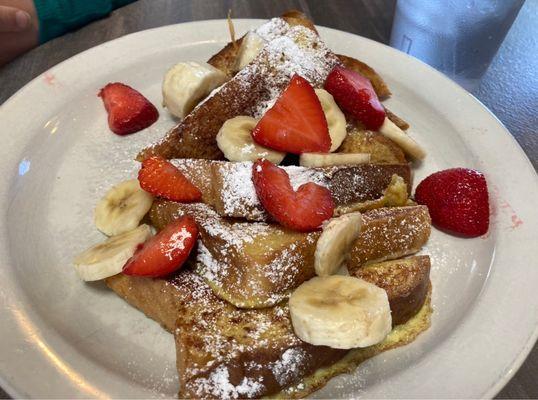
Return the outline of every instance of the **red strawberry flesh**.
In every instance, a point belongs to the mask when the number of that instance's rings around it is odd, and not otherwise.
[[[129,275],[152,277],[156,278],[166,276],[176,271],[184,264],[196,242],[198,234],[198,228],[193,218],[189,216],[184,216],[168,225],[156,235],[143,244],[127,262],[123,268],[123,273]]]
[[[138,174],[138,178],[141,188],[154,195],[170,200],[180,202],[196,202],[202,200],[202,194],[199,189],[186,178],[174,165],[164,158],[155,156],[147,159],[143,161],[142,166]]]
[[[118,135],[125,135],[133,133],[149,127],[157,120],[159,115],[158,111],[152,103],[139,92],[127,85],[117,82],[115,83],[110,83],[100,90],[99,95],[102,99],[106,110],[108,114],[108,123],[111,130]]]
[[[326,188],[311,182],[301,185],[295,192],[292,187],[287,172],[266,160],[257,160],[253,166],[253,182],[259,199],[266,210],[274,219],[284,226],[297,231],[306,232],[319,229],[324,221],[332,217],[334,210],[334,203],[330,191]]]
[[[376,94],[371,83],[368,79],[356,72],[337,65],[329,74],[326,80],[324,87],[334,98],[336,102],[342,109],[362,123],[367,129],[378,130],[381,126],[385,118],[385,111]]]
[[[314,90],[308,81],[296,74],[291,80],[288,86],[279,97],[272,108],[265,113],[252,132],[253,139],[259,144],[279,151],[297,154],[308,152],[329,152],[331,145],[331,140],[329,134],[327,122],[320,102]]]
[[[455,168],[434,173],[422,181],[416,188],[415,199],[418,203],[428,206],[432,221],[437,227],[448,232],[467,237],[475,237],[485,234],[489,228],[489,202],[487,184],[483,175],[479,171],[463,168]]]

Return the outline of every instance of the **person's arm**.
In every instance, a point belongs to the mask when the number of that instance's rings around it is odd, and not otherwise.
[[[103,17],[109,14],[112,10],[130,3],[135,0],[34,0],[39,20],[39,42],[43,43],[67,32],[87,24],[92,21]]]
[[[123,6],[136,0],[0,0],[0,66],[36,46],[97,19],[104,17],[116,8]]]

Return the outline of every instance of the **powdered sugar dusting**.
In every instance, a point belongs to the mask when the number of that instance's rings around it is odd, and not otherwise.
[[[212,218],[208,218],[199,222],[206,233],[214,238],[218,238],[224,248],[231,247],[241,252],[245,243],[253,243],[255,238],[260,238],[272,232],[269,225],[262,223],[230,223],[224,220],[220,216],[216,215]]]
[[[200,241],[198,245],[198,249],[196,270],[201,276],[212,284],[218,287],[220,296],[225,296],[227,301],[233,301],[234,304],[244,306],[251,304],[255,299],[260,304],[270,306],[278,303],[287,297],[287,293],[268,293],[267,288],[255,279],[250,279],[249,274],[244,274],[242,268],[238,268],[228,260],[224,262],[217,260],[211,253],[204,244]]]
[[[290,178],[290,182],[294,190],[296,190],[302,185],[306,183],[311,182],[327,188],[328,183],[328,179],[323,170],[318,169],[314,169],[297,166],[288,166],[283,168],[288,174]]]
[[[225,267],[214,258],[202,241],[198,241],[198,252],[196,260],[201,267],[197,268],[201,276],[210,281],[221,284],[222,282],[222,275],[226,276],[227,274]]]
[[[259,35],[263,40],[267,42],[272,40],[287,33],[291,28],[291,27],[286,21],[281,18],[273,18],[267,22],[256,29],[255,33]]]
[[[259,377],[259,380],[255,380],[244,377],[240,384],[236,386],[231,383],[228,369],[225,365],[221,365],[211,373],[208,378],[200,378],[196,379],[195,383],[197,387],[196,394],[201,397],[204,397],[210,394],[216,398],[225,399],[252,398],[259,394],[263,390],[263,386],[261,382],[262,377]]]
[[[298,372],[300,372],[300,367],[304,364],[307,359],[307,356],[304,350],[300,348],[289,348],[282,354],[281,358],[271,365],[271,369],[275,378],[280,385],[284,386],[289,384],[297,379]]]
[[[184,226],[181,230],[171,235],[170,240],[166,243],[160,246],[164,246],[163,253],[169,260],[173,260],[174,254],[177,250],[185,250],[185,241],[193,236]]]
[[[230,163],[223,168],[222,179],[222,190],[220,194],[223,207],[223,214],[227,216],[238,216],[250,214],[256,219],[265,220],[267,215],[258,199],[252,179],[252,162],[241,162],[239,163]]]

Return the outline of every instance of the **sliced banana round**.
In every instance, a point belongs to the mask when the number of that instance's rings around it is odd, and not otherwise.
[[[228,120],[223,124],[216,137],[217,145],[224,155],[229,161],[255,161],[259,158],[264,158],[278,165],[284,158],[286,153],[276,151],[257,144],[253,139],[251,133],[257,123],[257,119],[247,116],[238,116]]]
[[[340,146],[344,140],[347,134],[345,116],[336,103],[332,95],[324,89],[315,89],[316,94],[319,99],[327,121],[331,140],[331,145],[330,152],[336,151]]]
[[[391,330],[392,324],[390,308],[387,293],[382,289],[357,277],[334,275],[326,277],[316,277],[304,283],[293,292],[289,301],[290,316],[295,333],[301,340],[314,345],[323,345],[339,349],[347,349],[370,346],[381,342]]]
[[[212,66],[206,63],[190,62],[181,62],[169,69],[165,75],[162,86],[163,100],[163,106],[167,108],[171,114],[179,118],[184,118],[198,103],[202,98],[209,94],[212,90],[221,85],[226,81],[226,76],[223,72]]]
[[[403,151],[412,157],[418,159],[424,159],[426,156],[426,151],[414,140],[407,134],[403,131],[388,118],[386,117],[382,125],[379,129],[379,132],[385,136],[393,141],[402,148]]]
[[[330,220],[323,228],[322,232],[317,242],[314,261],[315,271],[318,276],[327,276],[335,274],[346,263],[353,245],[359,236],[362,226],[362,217],[360,212],[353,212]]]
[[[302,153],[299,158],[299,165],[307,167],[322,167],[340,165],[353,165],[369,163],[370,161],[370,154],[366,153]]]
[[[258,54],[266,42],[256,32],[250,31],[242,39],[235,65],[235,71],[239,71],[252,61]]]
[[[152,195],[148,193],[141,188],[137,179],[122,182],[109,190],[96,206],[94,214],[94,219],[96,227],[103,233],[109,236],[117,235],[132,230],[137,227],[142,219],[152,206],[153,200]]]
[[[74,266],[76,271],[82,280],[87,281],[93,281],[103,279],[117,274],[121,272],[124,265],[134,253],[138,246],[146,241],[152,234],[150,227],[144,224],[135,229],[116,236],[110,237],[104,242],[94,246],[80,254],[74,260]]]

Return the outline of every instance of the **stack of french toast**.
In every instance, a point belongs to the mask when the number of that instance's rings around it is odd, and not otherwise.
[[[294,75],[300,75],[319,93],[332,69],[340,65],[368,79],[378,98],[383,100],[392,94],[383,80],[370,66],[350,57],[334,54],[320,39],[312,22],[299,12],[292,11],[273,19],[241,38],[235,39],[208,60],[208,64],[219,71],[219,85],[188,108],[175,104],[184,117],[160,142],[140,152],[138,159],[143,161],[156,156],[168,160],[200,191],[201,200],[187,203],[156,197],[145,220],[159,231],[185,215],[194,218],[199,234],[195,247],[181,269],[166,277],[154,278],[119,273],[106,279],[107,285],[128,302],[159,323],[175,337],[180,398],[256,398],[270,396],[290,398],[303,397],[321,387],[334,375],[352,371],[359,363],[386,350],[408,344],[429,327],[431,310],[430,258],[426,255],[416,255],[429,238],[431,222],[427,207],[415,204],[409,197],[412,183],[411,160],[424,157],[424,151],[404,132],[410,126],[402,119],[385,108],[384,129],[374,130],[344,110],[345,123],[338,144],[324,157],[299,157],[271,150],[266,158],[276,157],[294,190],[307,182],[313,182],[330,193],[334,204],[332,218],[360,213],[360,232],[348,249],[340,274],[359,278],[382,289],[390,307],[389,333],[376,343],[352,348],[311,343],[298,337],[290,313],[289,299],[297,289],[318,275],[318,253],[324,228],[309,230],[293,229],[278,222],[260,199],[253,178],[255,160],[241,160],[222,136],[227,123],[240,116],[258,120],[273,106]],[[333,314],[346,311],[335,307]],[[389,133],[395,131],[404,133],[394,136]],[[356,163],[357,153],[364,157]],[[330,130],[331,120],[326,112]]]

